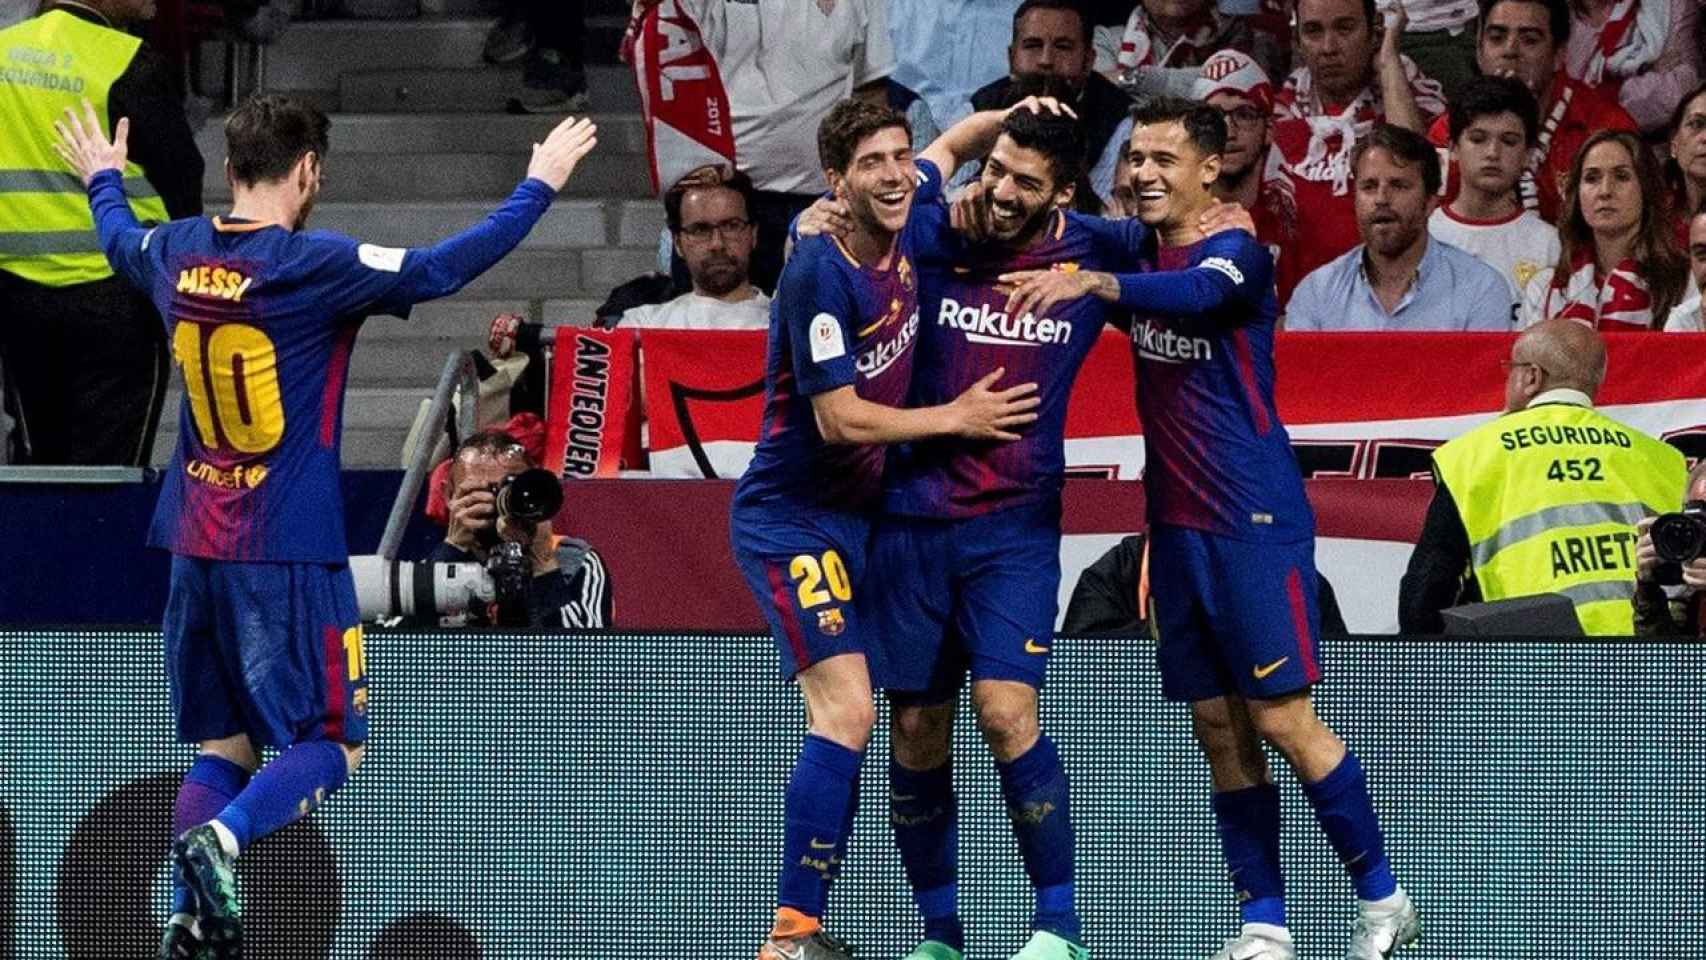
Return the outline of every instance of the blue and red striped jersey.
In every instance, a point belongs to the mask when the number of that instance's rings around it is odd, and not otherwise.
[[[231,561],[340,563],[348,557],[339,478],[342,413],[352,345],[363,318],[375,312],[407,317],[411,304],[453,292],[515,247],[555,196],[548,184],[528,179],[488,220],[429,249],[384,248],[329,232],[294,232],[277,225],[212,218],[183,219],[144,231],[127,215],[116,176],[100,175],[89,189],[103,245],[116,271],[148,292],[163,319],[184,387],[177,448],[167,470],[148,541],[178,554]]]
[[[839,240],[826,236],[801,237],[784,269],[772,304],[766,364],[764,410],[757,449],[736,490],[736,503],[755,503],[777,498],[837,510],[866,510],[878,500],[888,448],[884,445],[826,444],[818,429],[810,398],[851,384],[861,399],[893,407],[904,406],[913,374],[914,346],[920,326],[915,250],[921,210],[937,204],[942,181],[932,165],[922,162],[911,213],[889,256],[878,266],[863,266]]]
[[[892,459],[885,498],[885,509],[903,515],[951,518],[975,516],[1058,495],[1065,476],[1065,417],[1072,384],[1109,317],[1110,306],[1094,296],[1058,303],[1043,317],[1006,313],[1007,292],[996,281],[1003,273],[1037,269],[1131,272],[1150,234],[1138,220],[1110,221],[1057,210],[1040,238],[1021,251],[965,243],[949,226],[945,209],[939,204],[914,214],[932,229],[920,233],[921,330],[917,348],[911,406],[925,406],[949,402],[992,370],[1006,368],[997,389],[1028,382],[1039,384],[1038,420],[1022,429],[1019,441],[989,442],[948,438],[911,444]]]
[[[1170,524],[1249,541],[1294,541],[1313,535],[1314,523],[1297,462],[1275,406],[1274,338],[1277,314],[1272,256],[1248,233],[1234,231],[1217,234],[1190,246],[1158,248],[1150,274],[1121,278],[1121,304],[1135,311],[1132,332],[1138,412],[1143,426],[1146,453],[1144,483],[1150,522]]]

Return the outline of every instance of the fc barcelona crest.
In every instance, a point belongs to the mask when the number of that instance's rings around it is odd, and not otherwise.
[[[840,608],[829,608],[818,612],[818,630],[825,635],[833,637],[841,635],[845,629],[845,620]]]

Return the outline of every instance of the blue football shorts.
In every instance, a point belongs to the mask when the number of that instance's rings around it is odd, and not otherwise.
[[[853,653],[871,656],[857,601],[865,568],[871,522],[863,514],[766,505],[737,505],[731,514],[730,532],[732,549],[741,573],[766,619],[777,646],[782,677],[789,680],[812,665],[835,656]]]

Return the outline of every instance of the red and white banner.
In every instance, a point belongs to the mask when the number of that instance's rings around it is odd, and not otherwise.
[[[621,466],[629,429],[636,346],[634,331],[603,331],[559,326],[552,353],[544,466],[567,479],[615,478]]]
[[[1513,334],[1281,334],[1277,342],[1277,402],[1306,476],[1371,479],[1427,476],[1432,448],[1497,415],[1504,403],[1505,370]],[[765,334],[754,332],[647,331],[643,341],[652,473],[662,477],[736,477],[744,469],[757,438],[762,411]],[[1693,460],[1706,454],[1706,338],[1674,334],[1608,334],[1609,374],[1597,402],[1607,415],[1676,444]],[[1141,478],[1144,454],[1136,413],[1129,344],[1121,334],[1109,332],[1095,345],[1075,386],[1067,416],[1066,460],[1073,475],[1121,479]]]
[[[662,192],[694,170],[709,165],[735,170],[735,148],[730,103],[714,59],[705,46],[697,24],[674,0],[663,0],[641,17],[634,35],[633,65],[642,100],[654,194]]]

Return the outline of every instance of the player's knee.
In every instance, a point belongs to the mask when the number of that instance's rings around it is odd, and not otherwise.
[[[1332,733],[1319,719],[1306,695],[1300,694],[1278,701],[1263,703],[1252,702],[1251,718],[1257,732],[1264,741],[1272,744],[1289,757],[1306,750],[1315,742],[1323,737],[1332,738]]]
[[[1193,733],[1204,753],[1211,758],[1237,755],[1239,748],[1242,731],[1227,708],[1223,705],[1218,709],[1194,708],[1192,722]]]
[[[862,752],[868,744],[875,721],[875,706],[869,699],[849,698],[814,707],[812,711],[812,728],[814,732],[850,749]]]
[[[952,705],[945,707],[895,707],[891,722],[892,745],[896,759],[910,769],[925,770],[934,769],[947,761],[950,751],[952,715]]]
[[[1022,698],[999,698],[978,704],[977,719],[979,729],[996,758],[1006,760],[1015,759],[1036,742],[1040,735],[1040,725],[1035,701]]]

